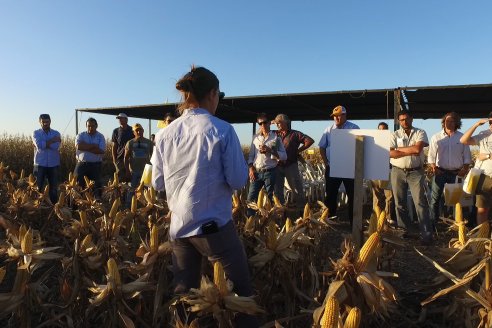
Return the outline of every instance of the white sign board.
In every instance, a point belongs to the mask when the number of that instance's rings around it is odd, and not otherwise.
[[[354,178],[355,158],[355,136],[360,135],[364,136],[364,173],[363,178],[373,180],[389,180],[389,151],[391,134],[389,130],[361,129],[335,129],[331,131],[330,140],[330,177]]]

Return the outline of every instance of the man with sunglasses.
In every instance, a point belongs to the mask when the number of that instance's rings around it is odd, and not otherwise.
[[[275,184],[276,173],[275,171],[279,161],[286,161],[287,155],[284,146],[282,142],[275,132],[270,131],[270,121],[265,113],[260,113],[257,117],[257,122],[260,127],[260,132],[254,135],[251,145],[248,159],[250,186],[249,185],[248,202],[256,202],[261,188],[264,186],[270,200],[272,200]],[[253,215],[255,212],[248,208],[248,215]]]
[[[144,137],[144,130],[141,124],[137,123],[132,126],[133,133],[135,137],[126,143],[125,148],[124,162],[127,175],[127,180],[130,181],[130,185],[131,189],[127,196],[127,203],[129,205],[134,193],[134,189],[138,187],[146,164],[150,164],[150,159],[152,155],[154,145],[152,141]]]
[[[34,145],[34,166],[33,175],[35,176],[38,188],[40,192],[43,192],[45,179],[48,179],[49,189],[49,195],[50,199],[53,204],[57,202],[58,174],[60,163],[60,155],[59,150],[61,142],[61,138],[59,132],[50,128],[51,120],[49,114],[41,114],[39,118],[41,129],[35,130],[32,136],[32,140]]]
[[[343,182],[348,199],[348,218],[351,226],[353,219],[354,182],[354,179],[334,177],[330,177],[330,154],[331,132],[335,129],[359,129],[359,126],[347,120],[347,112],[344,106],[339,105],[334,108],[330,116],[333,117],[334,123],[326,128],[318,145],[320,150],[321,157],[325,165],[326,194],[325,203],[329,210],[329,215],[333,216],[336,215],[337,209],[338,192],[341,184]]]
[[[471,155],[469,146],[460,143],[460,138],[464,134],[457,130],[460,129],[462,124],[461,119],[456,112],[448,112],[442,117],[441,122],[442,130],[432,136],[428,151],[428,163],[434,175],[432,179],[431,196],[431,219],[434,229],[440,215],[440,203],[444,188],[446,183],[455,183],[457,176],[464,177],[468,170],[471,160]]]
[[[423,246],[432,244],[432,229],[430,219],[429,203],[425,191],[425,174],[424,167],[425,157],[423,148],[428,146],[428,140],[426,132],[413,126],[413,118],[409,110],[401,110],[397,116],[401,128],[392,133],[390,144],[391,182],[395,202],[398,227],[404,230],[404,237],[411,224],[408,214],[407,198],[409,189],[411,194],[415,207],[419,223],[422,241]]]
[[[475,168],[478,168],[482,170],[476,190],[476,202],[475,204],[477,208],[477,224],[487,222],[492,201],[492,137],[492,112],[490,112],[488,118],[480,120],[464,133],[460,140],[460,142],[466,145],[479,145],[479,154],[476,159]],[[472,135],[478,127],[488,122],[489,128],[475,135]]]

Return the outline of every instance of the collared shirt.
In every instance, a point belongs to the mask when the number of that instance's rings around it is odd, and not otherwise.
[[[232,125],[212,115],[205,109],[198,108],[187,110],[171,124],[156,134],[154,155],[152,159],[153,168],[152,175],[152,184],[156,190],[163,190],[165,184],[167,201],[171,212],[170,240],[202,234],[201,228],[203,224],[213,220],[221,227],[232,219],[232,196],[233,190],[241,189],[246,184],[248,176],[248,170],[239,140]]]
[[[321,138],[318,145],[321,149],[322,148],[326,149],[326,155],[329,163],[330,159],[330,152],[329,150],[331,142],[331,131],[335,129],[359,129],[359,126],[349,121],[346,121],[341,127],[337,127],[335,123],[329,126],[325,129]]]
[[[448,135],[444,129],[432,136],[429,146],[428,157],[428,163],[432,164],[436,164],[437,167],[449,170],[457,170],[462,168],[464,164],[471,164],[471,155],[469,146],[460,143],[460,138],[464,134],[456,130],[452,135]]]
[[[287,166],[294,163],[297,163],[298,159],[299,151],[299,146],[303,144],[311,138],[299,131],[295,130],[290,130],[283,132],[278,130],[274,132],[276,132],[278,137],[280,137],[284,146],[287,156],[287,160],[278,163],[279,166]]]
[[[270,131],[266,137],[261,134],[261,132],[254,135],[250,148],[248,159],[248,164],[252,164],[257,169],[271,169],[276,167],[279,159],[282,161],[287,159],[287,154],[284,147],[283,143],[274,131]],[[264,145],[273,149],[276,149],[278,154],[278,159],[273,154],[263,154],[259,152],[260,145]]]
[[[117,159],[121,159],[122,160],[124,159],[125,147],[127,142],[134,138],[134,136],[133,131],[131,126],[127,125],[126,128],[122,128],[121,126],[113,130],[112,137],[112,142],[117,144]]]
[[[413,126],[409,135],[406,134],[403,128],[400,129],[392,133],[390,143],[390,147],[395,149],[399,147],[405,147],[412,146],[421,141],[427,146],[428,144],[428,139],[425,131],[414,127]],[[421,151],[419,155],[414,155],[406,156],[399,158],[391,158],[390,161],[391,165],[404,169],[423,167],[425,159],[424,151]]]
[[[479,153],[492,154],[492,132],[489,128],[488,130],[482,131],[478,134],[472,137],[479,146]],[[492,178],[492,159],[487,159],[483,161],[479,161],[478,158],[475,163],[475,167],[484,170],[484,174]]]
[[[104,136],[99,132],[97,131],[92,135],[86,132],[79,133],[76,137],[75,143],[76,147],[81,141],[87,144],[97,144],[99,148],[104,151],[106,150],[106,142]],[[76,157],[78,161],[85,162],[102,162],[103,156],[102,154],[96,154],[88,151],[76,150]]]
[[[33,132],[32,138],[34,146],[34,165],[37,165],[45,167],[54,167],[60,165],[60,154],[59,152],[60,142],[56,142],[51,144],[46,148],[46,142],[54,137],[61,137],[59,132],[55,130],[51,129],[46,132],[42,129],[38,129]]]

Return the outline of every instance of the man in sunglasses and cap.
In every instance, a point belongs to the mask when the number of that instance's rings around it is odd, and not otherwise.
[[[330,146],[331,132],[335,129],[359,129],[359,126],[347,120],[347,112],[344,106],[339,105],[334,108],[330,116],[333,117],[334,123],[326,128],[318,145],[320,149],[321,157],[325,165],[326,194],[325,203],[329,210],[329,215],[332,216],[336,215],[337,209],[338,190],[342,182],[343,182],[348,199],[348,216],[350,224],[352,225],[353,217],[354,182],[354,179],[333,177],[330,176]]]
[[[476,159],[475,168],[478,168],[482,170],[476,190],[477,223],[478,225],[488,221],[489,212],[492,205],[492,112],[490,112],[488,118],[480,120],[464,133],[460,140],[460,142],[466,145],[479,145],[479,154]],[[488,129],[477,134],[473,135],[476,129],[483,124],[488,124]]]
[[[48,179],[49,189],[49,195],[50,199],[53,204],[57,202],[58,174],[60,163],[60,155],[59,150],[61,142],[61,138],[59,132],[50,128],[51,119],[49,114],[41,114],[39,117],[39,122],[41,126],[41,129],[35,130],[32,136],[32,140],[34,145],[34,166],[33,175],[35,176],[38,188],[40,192],[43,192],[45,179]]]
[[[248,202],[257,202],[260,191],[264,186],[270,200],[272,200],[275,184],[276,173],[275,171],[279,161],[286,161],[287,155],[283,143],[276,133],[270,130],[270,126],[271,122],[265,113],[260,113],[257,117],[257,122],[260,127],[260,132],[254,135],[251,145],[248,159],[250,186],[249,185]],[[255,212],[248,208],[248,215],[253,215]]]
[[[120,113],[116,118],[119,120],[120,126],[113,130],[112,137],[112,156],[114,165],[120,181],[125,181],[127,176],[124,163],[125,147],[126,143],[134,137],[132,127],[128,125],[128,116],[124,113]]]

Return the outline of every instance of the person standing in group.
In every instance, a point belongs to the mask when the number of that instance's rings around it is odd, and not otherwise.
[[[441,120],[442,130],[431,137],[428,153],[428,163],[434,175],[432,180],[431,197],[431,224],[435,227],[440,215],[440,202],[445,183],[455,183],[457,176],[464,177],[468,170],[471,162],[470,147],[459,142],[463,134],[457,130],[461,128],[461,119],[457,113],[453,112],[449,112],[444,115]]]
[[[380,210],[384,210],[386,214],[386,219],[390,224],[394,224],[395,212],[395,208],[392,190],[390,188],[388,181],[378,180],[372,180],[371,183],[373,194],[373,207],[374,209],[377,205]],[[378,125],[378,130],[388,130],[388,124],[384,122],[380,122]]]
[[[164,115],[164,119],[159,121],[157,127],[160,128],[164,128],[166,127],[176,119],[176,116],[174,112],[168,112]]]
[[[257,122],[260,127],[260,132],[254,135],[251,143],[248,160],[250,185],[247,200],[250,202],[256,202],[261,188],[264,187],[271,202],[274,193],[276,174],[276,169],[278,162],[287,160],[287,155],[284,146],[282,142],[275,132],[270,131],[270,121],[265,113],[261,113],[257,115]],[[254,211],[248,208],[248,216],[253,215]]]
[[[460,140],[460,142],[466,145],[479,145],[479,153],[476,159],[475,168],[478,168],[482,170],[476,189],[476,202],[475,204],[477,208],[477,224],[481,224],[488,221],[490,208],[492,205],[492,112],[490,112],[487,119],[482,119],[477,122],[469,129],[464,133]],[[472,135],[478,127],[488,122],[489,128],[475,135]]]
[[[298,131],[291,129],[291,122],[288,116],[284,114],[278,114],[274,121],[276,124],[278,129],[276,132],[278,137],[280,137],[284,146],[287,156],[287,160],[279,160],[276,173],[275,194],[283,205],[285,201],[284,192],[284,184],[286,179],[292,191],[293,197],[295,201],[297,211],[302,211],[306,201],[303,186],[303,181],[298,168],[298,159],[301,153],[310,147],[315,142],[312,138]]]
[[[103,156],[106,150],[106,142],[104,136],[99,132],[97,130],[98,125],[96,119],[92,118],[87,118],[86,125],[87,131],[79,133],[76,137],[75,143],[76,149],[76,158],[77,162],[75,168],[74,173],[77,177],[77,181],[80,186],[84,188],[86,187],[84,176],[95,182],[95,196],[100,198],[102,185],[101,178],[101,171]]]
[[[212,262],[219,261],[223,266],[227,279],[232,280],[234,292],[241,296],[253,296],[253,292],[245,250],[237,234],[232,218],[232,191],[243,188],[247,180],[247,167],[238,138],[232,125],[214,116],[220,99],[224,96],[219,87],[219,81],[214,73],[203,67],[193,67],[176,84],[176,89],[181,92],[183,101],[179,108],[182,115],[166,128],[160,130],[156,135],[156,144],[153,158],[152,184],[157,191],[162,190],[165,182],[168,203],[171,214],[171,223],[169,233],[172,246],[172,257],[175,287],[174,292],[178,294],[187,292],[191,288],[198,288],[200,283],[202,256],[206,256]],[[249,315],[238,315],[235,319],[235,327],[258,327],[257,318]]]
[[[412,126],[413,118],[408,110],[401,110],[397,115],[400,125],[400,129],[392,133],[390,144],[391,181],[393,193],[395,200],[398,227],[402,228],[405,236],[411,223],[408,216],[407,199],[408,188],[409,189],[416,209],[421,233],[422,243],[427,245],[432,243],[432,230],[429,216],[430,214],[428,200],[426,195],[424,166],[425,158],[423,148],[428,146],[428,139],[425,131]]]
[[[127,179],[130,183],[131,190],[127,196],[127,203],[130,204],[135,189],[139,186],[145,166],[145,165],[150,163],[150,159],[152,155],[154,143],[143,136],[144,130],[140,123],[135,123],[133,127],[134,138],[127,142],[125,149],[124,163],[127,174]]]
[[[343,182],[348,199],[348,218],[351,226],[353,219],[354,183],[354,179],[333,177],[330,176],[330,155],[331,133],[334,129],[360,129],[357,125],[347,120],[347,109],[340,105],[334,108],[330,116],[334,118],[334,123],[325,129],[318,145],[320,150],[321,157],[326,167],[325,172],[326,190],[325,203],[329,210],[329,216],[335,216],[337,212],[337,207],[338,191],[341,184]]]
[[[34,146],[34,167],[33,174],[36,179],[37,185],[40,192],[43,192],[46,177],[48,179],[49,189],[49,195],[50,199],[53,204],[58,201],[57,193],[59,178],[60,154],[59,150],[61,143],[61,137],[59,132],[51,128],[51,119],[49,114],[41,114],[39,117],[39,121],[41,128],[33,132],[32,139]]]
[[[116,172],[120,181],[124,181],[128,175],[125,169],[124,159],[125,151],[125,147],[126,143],[134,137],[132,129],[128,124],[128,116],[124,113],[120,113],[116,118],[119,120],[120,126],[114,129],[112,133],[112,157]]]

